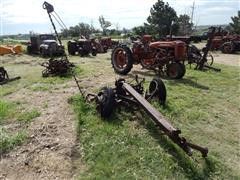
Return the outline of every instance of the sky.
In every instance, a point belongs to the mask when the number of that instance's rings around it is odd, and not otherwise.
[[[111,22],[112,24],[111,28],[119,27],[119,29],[125,28],[129,29],[135,26],[142,25],[150,14],[150,9],[157,0],[46,0],[54,6],[55,10],[59,15],[67,27],[73,26],[81,22],[92,24],[97,28],[100,28],[98,16],[103,15],[105,19]],[[30,31],[37,33],[46,33],[53,32],[46,10],[42,9],[43,0],[0,0],[0,35],[26,33]],[[195,0],[194,23],[198,25],[211,25],[228,24],[231,20],[231,16],[236,16],[237,12],[240,8],[240,0]],[[168,2],[170,6],[174,8],[178,15],[183,14],[191,14],[191,9],[194,0],[164,0],[164,2]]]

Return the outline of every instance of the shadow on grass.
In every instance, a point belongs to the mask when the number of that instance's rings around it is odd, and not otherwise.
[[[178,145],[173,143],[168,137],[161,134],[162,132],[155,126],[153,122],[147,120],[145,127],[149,132],[152,137],[157,140],[157,141],[166,151],[166,153],[172,154],[171,158],[176,162],[177,162],[180,167],[184,170],[185,176],[191,179],[206,179],[216,172],[220,170],[218,169],[217,168],[218,162],[210,157],[204,158],[203,157],[203,162],[202,167],[199,166],[196,161],[195,161],[186,154]],[[144,115],[143,113],[143,117],[146,117],[145,113]],[[145,118],[148,119],[150,118]]]
[[[197,88],[205,90],[209,90],[209,87],[203,85],[198,83],[197,82],[196,78],[192,77],[189,77],[192,79],[187,78],[179,79],[172,79],[164,75],[161,75],[160,77],[165,80],[168,80],[170,84],[183,84]],[[152,71],[135,71],[137,70],[133,71],[133,74],[130,74],[127,76],[131,77],[135,77],[136,74],[139,74],[145,76],[150,76],[154,77],[159,75],[156,74]],[[191,80],[194,79],[196,80]]]

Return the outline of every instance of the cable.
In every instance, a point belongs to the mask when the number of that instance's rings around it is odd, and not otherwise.
[[[60,17],[57,13],[57,12],[54,11],[54,12],[57,16],[61,22],[62,24],[63,26],[64,24],[65,29],[69,29],[67,27]]]
[[[64,31],[65,28],[59,21],[55,16],[54,14],[51,14],[59,25]]]

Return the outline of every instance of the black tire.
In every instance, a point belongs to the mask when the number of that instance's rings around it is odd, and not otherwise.
[[[78,51],[78,54],[81,56],[79,57],[83,57],[88,53],[85,52],[83,48],[80,47]]]
[[[181,67],[181,71],[182,71],[179,79],[180,79],[184,76],[186,72],[186,68],[184,64],[183,63],[179,63],[180,67]]]
[[[75,55],[76,53],[76,43],[74,42],[69,41],[68,44],[68,53],[71,55]]]
[[[184,72],[185,70],[185,66],[183,64],[174,62],[167,65],[167,67],[166,72],[168,77],[172,79],[180,79],[184,76],[185,72]]]
[[[226,42],[222,45],[221,49],[222,53],[226,54],[230,54],[234,53],[235,47],[235,45],[231,42]]]
[[[47,55],[46,50],[42,48],[40,49],[40,53],[42,57],[46,57]]]
[[[96,56],[97,55],[97,51],[95,50],[92,51],[92,56]]]
[[[152,81],[150,82],[149,87],[149,92],[152,97],[156,97],[159,100],[160,104],[160,105],[164,105],[166,101],[167,93],[165,85],[162,80],[158,77],[154,77]]]
[[[29,54],[33,54],[32,46],[30,45],[28,45],[27,48],[27,53]]]
[[[114,92],[112,88],[105,87],[104,86],[98,94],[97,111],[100,113],[101,117],[106,118],[110,116],[113,110],[115,103],[115,96]]]
[[[133,59],[131,50],[126,46],[120,45],[118,46],[116,46],[112,52],[111,58],[111,62],[115,72],[119,74],[124,75],[128,74],[131,70],[133,66]],[[125,67],[119,67],[117,60],[117,56],[119,52],[121,52],[126,53],[121,56],[126,56],[123,58],[127,58],[125,60],[126,62]]]

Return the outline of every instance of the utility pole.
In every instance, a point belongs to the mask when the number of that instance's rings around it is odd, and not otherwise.
[[[191,8],[191,25],[193,22],[194,13],[195,7],[195,0],[193,2],[193,6]]]

